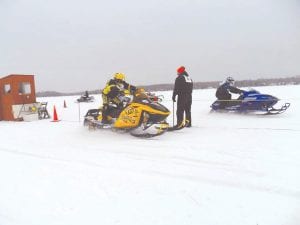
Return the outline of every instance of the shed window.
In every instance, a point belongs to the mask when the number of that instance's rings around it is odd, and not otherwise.
[[[22,82],[20,83],[19,84],[19,94],[30,94],[31,92],[31,86],[29,82]]]
[[[3,87],[4,94],[7,94],[11,92],[11,88],[10,84],[5,84]]]

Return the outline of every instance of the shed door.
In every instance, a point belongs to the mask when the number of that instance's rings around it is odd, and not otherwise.
[[[3,120],[2,117],[2,113],[3,109],[1,108],[3,108],[2,104],[3,106],[2,101],[2,94],[0,91],[0,121]]]
[[[0,96],[1,98],[0,103],[1,101],[1,108],[0,112],[1,114],[0,116],[1,120],[11,120],[15,119],[13,117],[12,110],[13,96],[11,92],[11,85],[9,84],[3,84],[1,88]]]

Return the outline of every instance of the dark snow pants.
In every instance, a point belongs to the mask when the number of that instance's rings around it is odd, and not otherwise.
[[[180,94],[179,96],[178,94],[177,105],[177,113],[176,111],[177,119],[177,126],[181,125],[184,120],[184,112],[185,114],[185,120],[187,120],[189,121],[187,125],[186,123],[186,126],[191,126],[191,112],[192,98],[192,94]]]

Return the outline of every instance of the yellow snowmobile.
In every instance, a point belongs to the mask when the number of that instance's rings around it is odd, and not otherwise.
[[[151,99],[143,89],[138,89],[134,95],[132,100],[129,101],[128,99],[124,101],[124,106],[121,108],[113,104],[109,104],[108,115],[109,123],[102,123],[102,108],[98,109],[90,109],[85,116],[84,125],[89,127],[89,129],[111,129],[115,131],[119,131],[128,132],[132,135],[138,137],[151,137],[160,135],[164,133],[168,130],[169,126],[165,119],[169,116],[170,112],[167,108],[160,103]]]

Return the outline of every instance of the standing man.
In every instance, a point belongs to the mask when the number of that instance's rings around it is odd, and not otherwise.
[[[176,113],[177,117],[177,123],[174,128],[176,129],[180,129],[184,127],[191,127],[191,112],[192,98],[193,82],[192,80],[186,71],[184,66],[182,66],[177,69],[177,79],[176,77],[172,98],[173,102],[176,102],[176,96],[178,96],[177,99],[177,109]],[[184,118],[184,111],[185,113],[185,121]]]

